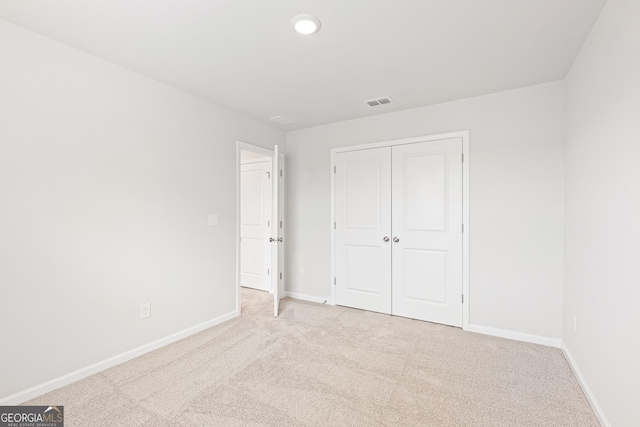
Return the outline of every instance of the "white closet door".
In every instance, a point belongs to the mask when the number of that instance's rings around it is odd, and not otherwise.
[[[392,297],[392,314],[455,326],[462,326],[462,158],[462,139],[456,139],[394,146],[392,153],[393,252],[392,257],[393,284]]]
[[[389,314],[391,310],[391,238],[391,147],[336,153],[335,199],[336,219],[336,304]]]

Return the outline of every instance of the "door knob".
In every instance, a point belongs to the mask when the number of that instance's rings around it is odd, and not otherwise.
[[[390,240],[388,236],[385,236],[383,239],[384,242],[389,242],[389,240]]]
[[[397,243],[398,241],[399,243],[399,238],[398,237],[394,237],[393,240],[393,242]]]
[[[270,237],[269,240],[269,242],[273,242],[277,240],[272,237]]]
[[[281,237],[276,240],[279,242],[283,242],[283,238]]]

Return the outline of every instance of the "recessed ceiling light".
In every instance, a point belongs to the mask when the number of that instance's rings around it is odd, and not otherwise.
[[[291,20],[291,24],[295,30],[297,32],[304,35],[310,35],[318,32],[321,27],[321,23],[319,19],[314,16],[307,14],[301,14],[296,16]]]

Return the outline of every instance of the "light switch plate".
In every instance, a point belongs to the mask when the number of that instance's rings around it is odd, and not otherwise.
[[[208,226],[212,227],[213,226],[218,226],[219,224],[219,216],[216,214],[211,214],[209,215],[208,216]]]

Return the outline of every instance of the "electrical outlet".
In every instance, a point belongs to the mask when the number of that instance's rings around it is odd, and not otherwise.
[[[304,269],[300,269],[300,277],[303,278],[305,277],[305,273]]]
[[[573,324],[573,328],[574,332],[577,332],[577,317],[574,313]]]
[[[142,319],[150,317],[150,302],[146,302],[148,303],[142,303],[140,306],[140,319]]]

